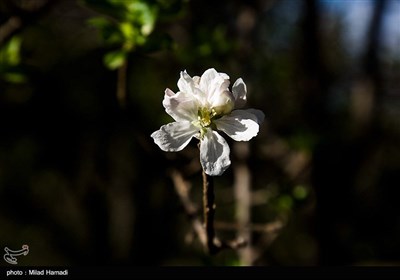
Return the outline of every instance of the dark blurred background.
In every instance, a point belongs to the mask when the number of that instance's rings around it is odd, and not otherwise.
[[[400,265],[400,0],[260,0],[256,1],[112,0],[1,0],[0,6],[0,248],[20,249],[23,244],[29,245],[29,255],[17,258],[21,265],[390,265]],[[165,87],[176,91],[180,71],[186,69],[191,76],[200,75],[207,69],[213,67],[229,75],[232,83],[241,76],[248,85],[248,107],[261,109],[267,115],[258,136],[248,143],[230,142],[232,165],[222,176],[215,179],[217,209],[216,228],[218,235],[227,239],[243,234],[251,245],[238,251],[226,250],[212,257],[205,252],[193,233],[190,221],[174,188],[173,171],[177,171],[191,185],[190,194],[193,203],[201,209],[201,173],[195,139],[180,153],[164,153],[153,142],[149,135],[171,119],[161,105]]]

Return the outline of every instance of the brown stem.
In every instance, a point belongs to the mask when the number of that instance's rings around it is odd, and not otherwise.
[[[214,203],[214,193],[210,188],[210,181],[213,187],[212,178],[203,173],[203,177],[204,181],[207,186],[207,189],[205,197],[205,205],[214,205],[211,209],[211,217],[210,214],[210,210],[207,214],[204,210],[205,216],[205,227],[201,222],[197,214],[197,208],[191,200],[189,196],[189,183],[185,181],[181,173],[176,170],[172,170],[170,173],[176,191],[186,212],[192,223],[193,230],[197,235],[202,245],[208,250],[210,254],[215,254],[224,249],[228,249],[228,248],[236,250],[243,247],[247,244],[246,241],[241,238],[234,240],[222,242],[215,237],[214,224],[215,204]],[[212,197],[207,200],[208,193],[211,193]],[[203,208],[207,210],[207,206]],[[212,203],[208,202],[212,201]]]
[[[127,66],[127,61],[125,61],[123,65],[119,68],[118,69],[117,85],[117,89],[116,96],[119,104],[123,110],[126,106],[127,96],[126,92],[127,90],[126,86]]]
[[[215,209],[216,209],[214,191],[214,184],[212,176],[207,175],[203,169],[202,173],[203,183],[203,212],[204,226],[206,230],[207,242],[207,247],[210,254],[216,254],[220,249],[220,245],[216,245],[217,241],[215,237],[214,223]]]

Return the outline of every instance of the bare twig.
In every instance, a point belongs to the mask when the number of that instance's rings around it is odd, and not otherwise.
[[[243,247],[247,245],[247,241],[242,238],[243,237],[238,237],[234,240],[228,241],[222,241],[216,237],[215,232],[214,224],[215,210],[216,209],[214,191],[214,184],[213,177],[206,174],[203,169],[202,173],[203,183],[203,212],[204,226],[206,233],[207,246],[208,252],[212,255],[216,254],[223,249],[229,248],[230,249],[238,249]]]
[[[185,181],[181,173],[174,169],[170,174],[172,180],[177,194],[186,212],[192,223],[192,226],[202,245],[207,249],[210,254],[215,254],[224,249],[232,249],[236,250],[246,245],[248,243],[242,238],[237,238],[236,240],[228,241],[221,241],[215,236],[214,221],[215,210],[214,191],[210,192],[213,187],[212,178],[206,176],[204,181],[207,186],[207,191],[203,192],[205,196],[205,205],[204,209],[209,209],[209,211],[205,210],[203,212],[205,215],[204,227],[199,218],[197,208],[191,200],[189,196],[189,183]],[[211,182],[211,189],[210,187],[210,181]],[[213,205],[213,207],[209,206]]]
[[[220,250],[221,246],[220,242],[215,237],[214,223],[215,209],[216,209],[214,191],[214,186],[213,177],[206,174],[203,169],[202,173],[203,183],[203,220],[207,238],[207,247],[210,254],[216,254]]]

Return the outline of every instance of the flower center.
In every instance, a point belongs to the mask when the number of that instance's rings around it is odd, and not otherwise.
[[[213,117],[215,117],[217,114],[214,109],[204,108],[205,107],[198,109],[198,120],[201,127],[208,127],[211,125]]]
[[[219,117],[219,116],[215,109],[213,108],[202,107],[198,109],[198,116],[197,120],[192,122],[192,124],[198,127],[200,132],[200,139],[203,139],[204,136],[207,132],[208,128],[216,129],[213,126],[213,120]]]

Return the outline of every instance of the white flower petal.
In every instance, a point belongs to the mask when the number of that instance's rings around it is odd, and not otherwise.
[[[251,108],[249,109],[244,110],[250,113],[255,115],[257,119],[257,123],[260,125],[264,120],[265,116],[264,113],[260,110]]]
[[[232,138],[233,140],[238,141],[248,141],[254,137],[258,134],[259,128],[258,117],[254,114],[246,110],[233,110],[230,115],[226,115],[217,120],[213,121],[216,125],[217,129],[222,131]]]
[[[192,94],[193,92],[194,82],[192,78],[187,74],[186,70],[180,72],[180,79],[179,79],[177,84],[179,89],[181,92],[190,93]]]
[[[197,119],[197,115],[198,107],[197,99],[192,95],[184,92],[179,92],[175,94],[174,92],[167,88],[165,92],[164,99],[162,103],[168,114],[173,117],[175,121],[181,121],[185,120],[190,121]]]
[[[165,94],[164,98],[165,100],[165,97],[173,97],[175,94],[173,91],[168,88],[165,90]]]
[[[230,150],[229,146],[223,137],[216,132],[210,129],[209,128],[200,143],[200,158],[201,164],[205,173],[211,176],[217,176],[221,175],[227,169],[231,163],[229,157]]]
[[[235,100],[235,108],[240,108],[244,106],[246,102],[247,87],[242,78],[240,78],[236,80],[232,87],[232,92],[234,96]]]
[[[222,79],[223,81],[222,77],[220,77],[218,73],[214,68],[210,68],[203,73],[200,79],[200,81],[199,85],[201,90],[207,94],[212,90],[213,91],[215,91],[215,81],[213,80]]]
[[[170,152],[174,152],[182,150],[190,142],[191,138],[197,134],[199,129],[192,124],[191,122],[187,121],[181,122],[175,122],[164,125],[158,130],[152,133],[151,136],[154,140],[155,143],[159,146],[161,150]]]
[[[228,80],[231,78],[225,73],[219,72],[219,74],[223,79]]]
[[[215,96],[220,94],[221,92],[228,91],[229,83],[230,83],[229,78],[229,76],[224,73],[219,73],[213,68],[209,68],[211,69],[206,70],[201,77],[200,80],[199,86],[202,92],[204,92],[209,102],[212,103],[212,100],[215,99]]]
[[[196,86],[197,85],[198,86],[200,82],[200,76],[195,76],[192,78]]]
[[[199,79],[200,79],[197,75],[192,78],[187,74],[186,69],[185,71],[181,71],[180,76],[181,76],[179,80],[178,81],[178,87],[180,91],[193,96],[197,99],[197,101],[201,106],[205,106],[206,104],[206,97],[205,93],[202,92],[199,87]]]

